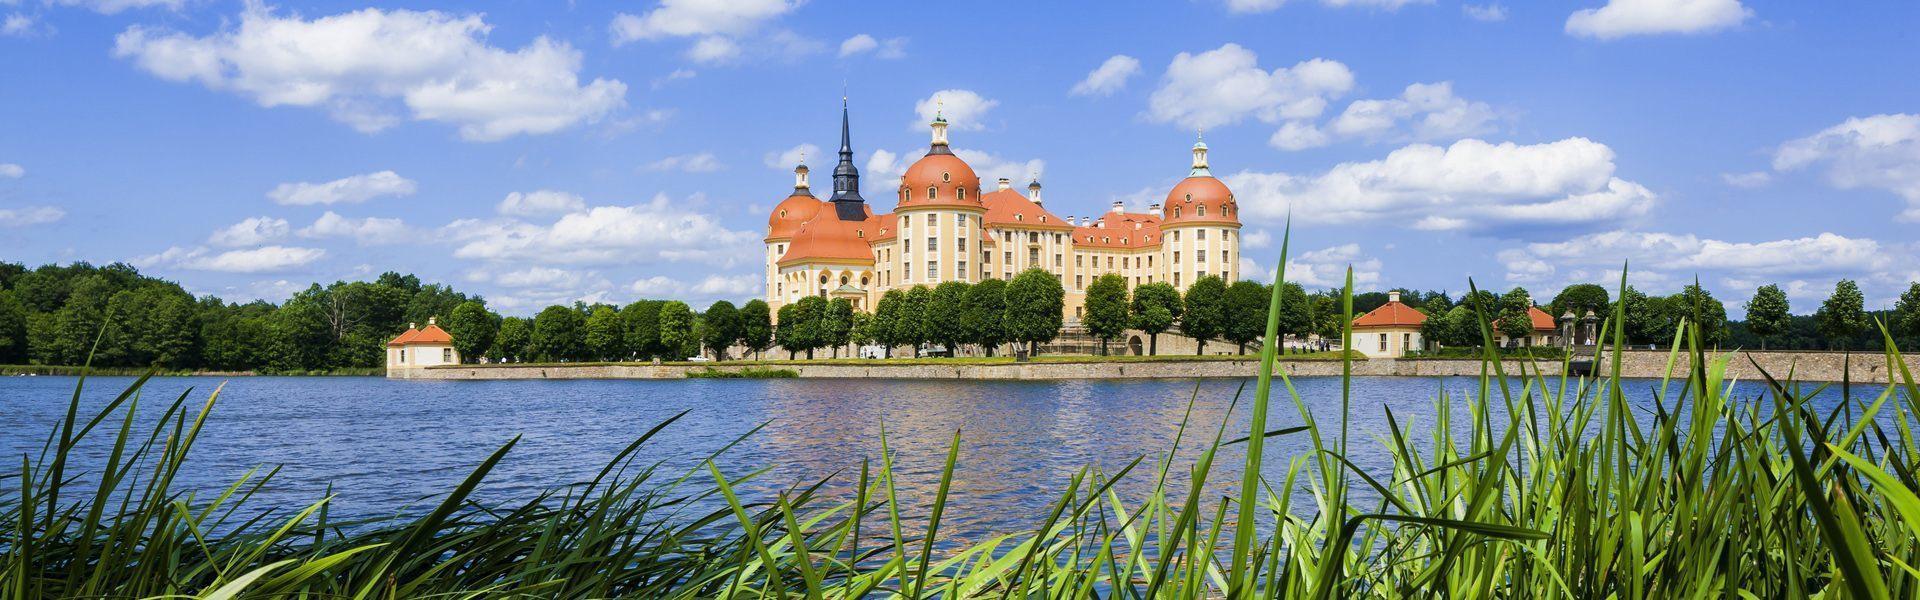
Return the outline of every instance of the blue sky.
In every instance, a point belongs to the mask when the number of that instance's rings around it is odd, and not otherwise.
[[[278,300],[304,284],[401,270],[484,294],[504,312],[525,314],[551,303],[673,296],[697,302],[757,296],[766,211],[791,189],[791,160],[810,143],[809,164],[830,168],[843,85],[852,105],[854,142],[870,198],[887,198],[899,172],[926,147],[925,114],[942,98],[956,148],[987,178],[1041,176],[1049,208],[1063,215],[1090,216],[1119,200],[1143,210],[1184,174],[1196,128],[1204,128],[1215,170],[1240,196],[1254,268],[1271,271],[1285,214],[1294,216],[1292,280],[1330,286],[1350,263],[1364,288],[1526,287],[1543,299],[1569,283],[1613,280],[1623,259],[1642,290],[1666,293],[1697,277],[1734,309],[1762,282],[1786,285],[1799,313],[1811,311],[1839,277],[1860,280],[1872,305],[1886,306],[1920,271],[1920,96],[1920,5],[1910,2],[1801,3],[1722,0],[1587,0],[1565,3],[1380,0],[1231,0],[1144,4],[988,3],[934,11],[919,3],[735,1],[468,3],[450,10],[417,3],[243,3],[194,0],[0,0],[0,259],[23,262],[127,261],[205,294]]]

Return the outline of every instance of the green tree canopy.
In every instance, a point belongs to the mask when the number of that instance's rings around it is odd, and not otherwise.
[[[1038,344],[1056,339],[1063,324],[1064,290],[1057,276],[1035,267],[1019,274],[1007,285],[1004,325],[1010,341],[1028,344],[1029,355],[1037,352]]]
[[[1792,319],[1788,298],[1778,285],[1768,284],[1758,288],[1753,297],[1745,304],[1747,328],[1761,339],[1762,349],[1766,348],[1767,339],[1787,331]]]
[[[1889,326],[1896,337],[1904,338],[1907,342],[1902,348],[1909,348],[1916,342],[1920,342],[1920,282],[1915,282],[1901,295],[1897,301]]]
[[[970,287],[964,300],[965,305],[960,318],[966,342],[980,345],[988,356],[992,356],[997,346],[1008,341],[1004,325],[1007,282],[1000,279],[987,279]]]
[[[1863,308],[1864,300],[1862,292],[1855,281],[1844,279],[1836,283],[1835,290],[1815,314],[1817,327],[1820,334],[1828,339],[1829,347],[1848,348],[1851,344],[1851,340],[1868,326],[1868,320]]]
[[[531,322],[527,319],[518,317],[504,317],[494,340],[494,344],[488,351],[489,358],[499,362],[519,362],[527,360],[532,330]]]
[[[1225,333],[1228,317],[1225,304],[1227,286],[1219,276],[1208,275],[1196,279],[1188,288],[1184,298],[1185,306],[1182,312],[1181,321],[1182,332],[1197,341],[1197,353],[1203,354],[1206,342]]]
[[[1673,313],[1669,320],[1673,323],[1687,322],[1698,326],[1703,347],[1710,348],[1716,346],[1725,339],[1727,318],[1724,305],[1701,286],[1697,284],[1690,284],[1668,299],[1666,308]]]
[[[754,352],[756,356],[772,345],[773,327],[769,305],[763,300],[754,298],[741,306],[739,312],[741,327],[740,343]]]
[[[614,361],[627,359],[630,353],[625,343],[625,336],[618,310],[611,306],[601,305],[592,308],[587,314],[584,325],[584,339],[585,351],[590,359],[603,361]]]
[[[927,316],[933,301],[933,290],[925,286],[915,286],[906,290],[903,296],[898,320],[894,324],[895,328],[894,335],[899,343],[912,347],[915,357],[921,356],[923,345],[929,342]]]
[[[1134,319],[1133,326],[1149,335],[1149,355],[1157,355],[1157,336],[1171,327],[1176,321],[1184,307],[1179,291],[1170,284],[1163,282],[1155,282],[1141,285],[1135,289],[1130,311]]]
[[[893,289],[885,292],[876,304],[872,320],[869,325],[873,340],[882,346],[886,357],[891,357],[892,347],[908,343],[901,338],[907,327],[900,323],[906,318],[906,302],[905,293],[899,289]]]
[[[1126,277],[1118,274],[1108,273],[1098,277],[1085,289],[1083,324],[1089,333],[1100,340],[1101,355],[1108,355],[1111,340],[1123,335],[1130,324],[1129,303]]]
[[[740,310],[727,300],[718,300],[711,304],[703,314],[706,326],[701,342],[714,356],[716,360],[723,361],[727,359],[727,349],[743,338],[745,327]]]
[[[533,360],[546,362],[582,360],[589,351],[585,342],[584,319],[578,311],[568,307],[550,305],[535,316],[527,350]]]
[[[622,328],[626,347],[640,359],[666,358],[666,347],[662,344],[660,329],[660,314],[665,302],[657,300],[640,300],[624,306],[620,311]]]
[[[966,327],[963,319],[966,308],[966,299],[971,286],[965,282],[947,281],[939,284],[933,289],[925,312],[922,317],[927,340],[946,347],[953,356],[959,356],[959,346],[968,340]]]
[[[664,301],[659,309],[658,324],[660,352],[664,358],[672,360],[683,360],[698,350],[689,351],[689,346],[697,346],[699,340],[694,337],[694,315],[691,309],[686,303],[679,301]]]
[[[469,300],[459,304],[452,309],[445,320],[445,328],[453,340],[453,344],[463,361],[474,361],[492,347],[501,323],[499,316],[486,309],[485,305],[479,301]]]
[[[821,346],[833,348],[833,355],[837,358],[839,350],[849,344],[852,339],[856,312],[847,298],[835,298],[828,302],[821,323]]]
[[[1496,330],[1510,339],[1517,340],[1530,337],[1534,331],[1530,313],[1532,306],[1530,296],[1526,290],[1520,287],[1515,287],[1500,298],[1500,312],[1495,324]]]
[[[1583,317],[1589,310],[1597,316],[1604,318],[1604,313],[1610,305],[1610,299],[1607,289],[1599,285],[1587,283],[1570,285],[1560,291],[1549,305],[1549,313],[1557,319],[1570,312],[1577,318]]]
[[[1264,334],[1271,294],[1267,286],[1250,280],[1239,280],[1228,286],[1224,299],[1225,325],[1221,333],[1225,340],[1236,345],[1238,354],[1245,355],[1247,344],[1260,339]]]

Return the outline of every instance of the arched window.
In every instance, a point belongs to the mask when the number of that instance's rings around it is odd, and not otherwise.
[[[829,282],[829,277],[827,274],[823,273],[819,278],[821,284],[825,284]]]
[[[1174,207],[1173,214],[1173,218],[1179,218],[1181,215],[1181,207]]]
[[[962,201],[966,200],[966,188],[962,187],[956,190],[958,200]]]
[[[840,279],[840,285],[847,285],[850,281],[850,277],[846,275],[842,275]]]
[[[936,198],[937,194],[937,186],[929,186],[927,190],[927,199],[931,200]]]
[[[1205,205],[1200,205],[1196,207],[1196,216],[1201,217],[1205,216]]]

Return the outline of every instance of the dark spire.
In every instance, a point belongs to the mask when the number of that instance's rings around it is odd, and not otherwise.
[[[859,173],[853,162],[853,153],[850,143],[849,113],[844,95],[841,140],[839,151],[839,161],[834,170],[833,179],[833,193],[830,199],[835,205],[838,216],[843,220],[865,220],[864,199],[859,192]]]

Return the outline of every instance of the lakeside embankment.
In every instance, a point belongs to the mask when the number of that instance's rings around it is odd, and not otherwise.
[[[775,361],[745,361],[671,364],[625,363],[465,365],[392,370],[387,376],[398,379],[449,380],[560,379],[679,379],[695,372],[781,369],[801,378],[962,379],[1011,380],[1218,378],[1248,377],[1257,371],[1257,356],[1237,357],[1055,357],[1027,362],[938,359]],[[1890,374],[1884,355],[1873,352],[1739,352],[1730,362],[1728,377],[1742,379],[1762,378],[1755,365],[1784,380],[1790,371],[1796,381],[1841,381],[1844,377],[1860,383],[1888,383]],[[1354,376],[1478,376],[1483,365],[1478,359],[1373,359],[1352,361]],[[1631,351],[1623,353],[1621,372],[1624,378],[1658,378],[1667,376],[1670,360],[1674,377],[1685,377],[1690,357],[1662,351]],[[1341,362],[1322,356],[1278,360],[1275,367],[1294,377],[1341,376]],[[1559,375],[1562,362],[1542,360],[1532,363],[1549,375]],[[1508,358],[1508,373],[1519,374],[1523,359]],[[1920,357],[1906,357],[1908,371],[1920,372]],[[1603,360],[1598,369],[1609,369]]]

